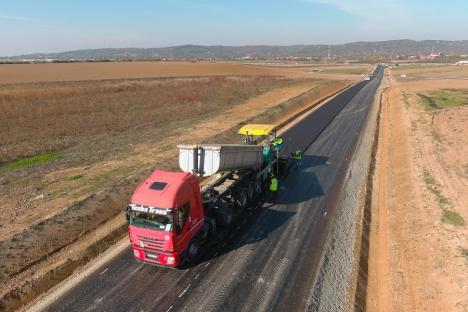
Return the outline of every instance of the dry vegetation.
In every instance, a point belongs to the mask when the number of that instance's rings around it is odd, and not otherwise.
[[[103,136],[112,136],[128,130],[163,127],[168,124],[191,119],[195,116],[211,115],[241,102],[249,98],[275,88],[288,86],[298,82],[291,79],[280,79],[272,77],[238,78],[214,77],[216,78],[170,80],[162,81],[157,79],[149,80],[131,80],[108,82],[82,83],[70,83],[50,86],[34,85],[12,88],[0,87],[0,140],[2,144],[0,148],[0,164],[30,156],[58,151],[86,140],[97,140]],[[139,142],[137,137],[135,143]]]

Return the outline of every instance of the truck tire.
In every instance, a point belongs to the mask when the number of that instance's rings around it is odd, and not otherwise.
[[[236,202],[239,208],[242,210],[246,209],[248,205],[249,199],[248,201],[248,196],[246,191],[242,189],[239,189],[236,198]]]
[[[234,221],[234,217],[232,209],[232,204],[224,203],[220,203],[216,208],[216,220],[218,224],[224,227],[230,227]]]
[[[194,237],[190,242],[187,248],[187,257],[189,261],[194,261],[198,259],[200,252],[200,241],[197,239],[199,238]]]
[[[216,224],[216,220],[214,218],[208,217],[206,221],[209,225],[208,237],[209,236],[214,236],[216,233],[217,226]]]
[[[252,181],[247,184],[247,196],[249,201],[253,200],[255,196],[255,183]]]
[[[254,191],[257,196],[261,194],[262,192],[262,182],[259,180],[257,180],[254,184]]]

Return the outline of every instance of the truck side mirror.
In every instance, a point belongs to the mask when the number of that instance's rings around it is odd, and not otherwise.
[[[127,223],[130,223],[130,210],[128,206],[125,211],[125,215]]]

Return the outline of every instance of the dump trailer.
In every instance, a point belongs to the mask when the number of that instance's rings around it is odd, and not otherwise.
[[[156,170],[137,187],[126,210],[130,242],[136,259],[147,263],[171,267],[178,267],[186,260],[193,261],[199,256],[201,245],[214,236],[219,227],[229,227],[238,220],[246,216],[244,211],[253,200],[262,195],[268,184],[271,175],[289,167],[289,158],[278,156],[284,147],[281,138],[276,137],[276,128],[271,125],[246,125],[238,131],[245,136],[244,144],[235,145],[229,144],[178,145],[179,153],[179,166],[183,172],[172,172]],[[199,182],[200,177],[210,177],[203,187]],[[255,144],[258,140],[263,140],[261,144]]]

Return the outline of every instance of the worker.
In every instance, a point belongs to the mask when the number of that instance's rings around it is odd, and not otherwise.
[[[278,189],[278,182],[277,178],[273,175],[271,177],[270,184],[269,188],[271,196],[273,202],[276,201],[277,197]]]
[[[302,153],[299,147],[298,147],[295,152],[294,154],[295,164],[295,169],[297,170],[299,168],[299,164],[302,158]]]
[[[279,149],[280,151],[283,146],[283,138],[278,137],[274,138],[271,144],[274,150],[278,151]]]

